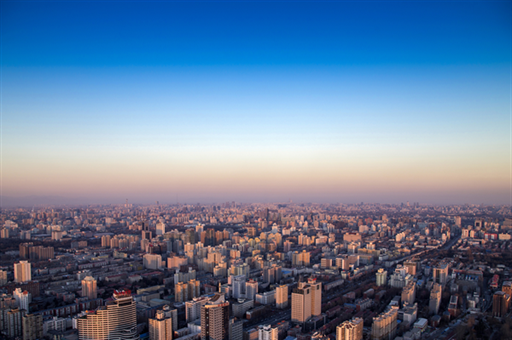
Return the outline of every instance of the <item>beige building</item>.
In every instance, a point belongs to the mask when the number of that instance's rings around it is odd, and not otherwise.
[[[397,326],[398,306],[393,306],[386,312],[381,314],[377,317],[374,317],[371,332],[371,340],[386,340],[395,338]]]
[[[288,306],[288,286],[286,285],[281,285],[276,288],[276,292],[275,296],[276,300],[276,307],[282,309],[287,308]]]
[[[19,263],[15,263],[14,266],[14,274],[15,282],[24,282],[31,281],[31,264],[27,261],[20,261]]]
[[[355,318],[349,321],[346,321],[337,326],[336,333],[336,340],[363,340],[363,319],[359,318]]]
[[[97,282],[93,277],[89,276],[87,276],[81,281],[82,289],[82,297],[86,297],[91,300],[97,298]]]
[[[166,317],[164,310],[157,310],[155,318],[149,318],[149,340],[172,340],[173,332],[173,322],[172,317]]]
[[[99,339],[106,340],[116,340],[120,339],[127,340],[138,340],[136,313],[136,304],[131,295],[131,291],[115,291],[113,301],[108,301],[105,306],[99,307],[97,310],[88,312],[77,320],[77,325],[79,336],[79,340],[95,340]]]

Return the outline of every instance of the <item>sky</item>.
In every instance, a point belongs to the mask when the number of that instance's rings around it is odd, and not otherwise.
[[[512,9],[510,1],[296,1],[190,1],[1,1],[0,6],[1,70],[1,193],[2,197],[63,197],[87,203],[159,202],[163,203],[256,202],[367,202],[398,203],[407,201],[434,204],[511,204],[511,111]]]

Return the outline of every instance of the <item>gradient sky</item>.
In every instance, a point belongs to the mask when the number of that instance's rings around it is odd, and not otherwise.
[[[265,2],[171,2],[89,1],[85,2],[3,1],[0,8],[2,93],[2,192],[3,196],[56,195],[100,203],[143,202],[181,202],[260,201],[369,202],[476,203],[510,204],[511,181],[511,2],[473,1]]]

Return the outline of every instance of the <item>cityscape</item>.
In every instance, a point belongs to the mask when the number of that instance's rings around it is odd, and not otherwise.
[[[0,279],[1,331],[6,339],[127,339],[235,340],[462,339],[469,338],[507,339],[511,337],[512,251],[512,213],[509,206],[464,205],[438,206],[407,202],[399,204],[297,204],[293,203],[255,204],[228,202],[217,205],[186,204],[166,205],[133,205],[127,200],[123,205],[91,205],[86,207],[20,208],[2,210]]]
[[[512,1],[207,1],[98,1],[0,1],[0,340],[512,340]]]

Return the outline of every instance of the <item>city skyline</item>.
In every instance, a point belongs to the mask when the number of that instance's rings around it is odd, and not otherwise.
[[[497,2],[361,2],[277,2],[163,2],[145,3],[113,2],[1,2],[2,77],[2,205],[27,197],[56,197],[74,203],[123,203],[127,198],[134,203],[207,203],[227,201],[350,203],[363,202],[399,203],[408,201],[432,204],[511,204],[510,130],[511,66],[511,3]]]

